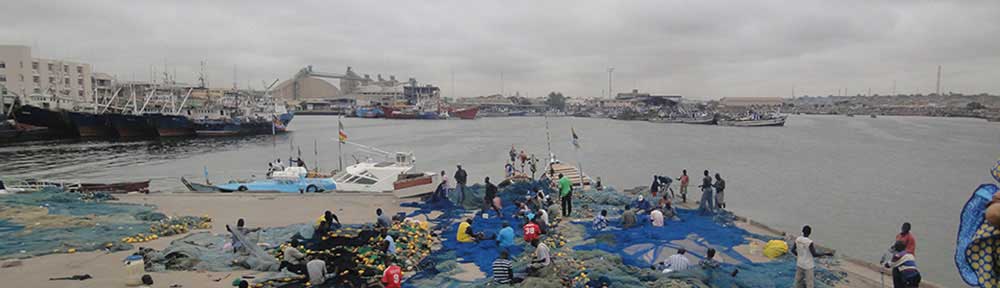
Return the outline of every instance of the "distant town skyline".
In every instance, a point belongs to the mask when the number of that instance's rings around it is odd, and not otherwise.
[[[440,86],[444,96],[473,97],[500,93],[539,97],[556,90],[570,97],[599,97],[607,95],[609,67],[614,67],[613,94],[635,89],[656,94],[672,94],[702,100],[741,96],[777,97],[869,94],[929,94],[935,92],[938,66],[942,66],[940,92],[1000,94],[1000,40],[990,36],[1000,34],[1000,1],[890,1],[871,3],[864,1],[729,2],[703,1],[548,1],[541,3],[533,1],[341,2],[213,1],[209,2],[55,1],[6,2],[0,16],[0,44],[30,46],[35,57],[73,60],[92,64],[93,71],[114,74],[121,80],[150,80],[151,69],[177,74],[177,81],[195,83],[204,60],[212,87],[232,87],[235,68],[240,87],[262,88],[264,82],[289,79],[301,68],[311,64],[318,71],[342,73],[349,65],[362,74],[417,78],[420,83]]]

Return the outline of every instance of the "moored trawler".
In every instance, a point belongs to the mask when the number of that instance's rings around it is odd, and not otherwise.
[[[158,136],[163,137],[177,137],[192,136],[196,135],[194,124],[195,123],[186,116],[178,115],[169,115],[156,113],[146,115],[149,119],[150,122],[155,129]]]
[[[66,115],[71,125],[77,136],[84,137],[106,137],[114,135],[115,131],[111,127],[110,120],[106,115],[87,112],[73,111],[67,111]]]
[[[62,133],[69,133],[72,131],[69,125],[68,121],[66,121],[61,112],[42,107],[35,106],[31,104],[25,104],[16,109],[13,115],[14,119],[20,124],[24,124],[37,127],[43,127],[55,132]]]
[[[140,137],[152,137],[156,136],[156,129],[152,126],[144,115],[139,115],[115,113],[109,113],[111,114],[106,114],[112,127],[119,137],[127,138]]]

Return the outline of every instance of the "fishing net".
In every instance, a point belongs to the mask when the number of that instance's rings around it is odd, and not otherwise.
[[[0,198],[0,258],[15,258],[80,251],[91,251],[101,249],[116,251],[131,249],[132,246],[119,240],[141,233],[149,233],[150,224],[157,223],[138,216],[152,211],[153,207],[132,204],[104,202],[111,197],[92,194],[67,193],[53,188],[48,188],[32,193],[6,195]]]
[[[159,272],[167,270],[195,270],[218,271],[231,271],[247,269],[265,271],[275,264],[275,257],[270,254],[258,255],[251,253],[234,253],[232,246],[233,235],[229,234],[215,234],[208,232],[200,232],[191,234],[171,242],[167,248],[159,251],[148,249],[141,249],[148,271]],[[242,241],[252,243],[253,247],[274,248],[298,234],[311,235],[312,227],[306,223],[288,226],[262,229],[245,236]]]
[[[40,191],[31,193],[6,195],[0,198],[0,258],[27,257],[55,253],[67,253],[105,249],[111,251],[127,250],[133,248],[130,244],[154,240],[160,237],[184,233],[194,229],[206,229],[211,227],[210,218],[189,216],[170,217],[154,211],[154,207],[127,203],[111,203],[106,201],[115,198],[106,193],[71,193],[53,188],[46,188]]]

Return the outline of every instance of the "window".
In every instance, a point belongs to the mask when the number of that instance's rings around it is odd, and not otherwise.
[[[83,79],[77,79],[78,85],[82,85],[80,86],[84,85],[83,83]]]
[[[84,95],[84,94],[83,90],[78,90],[78,96],[83,97]]]
[[[77,68],[77,73],[78,73],[82,74],[83,72],[83,68],[84,67],[80,66],[75,67]]]
[[[38,62],[32,62],[32,69],[34,70],[38,70],[39,64]]]
[[[6,67],[5,62],[1,61],[0,62],[0,68],[4,68]]]
[[[63,67],[63,71],[64,73],[68,73],[69,66],[64,64]]]
[[[48,63],[47,68],[48,66],[48,71],[53,71],[54,69],[54,64],[50,63]]]
[[[40,77],[38,76],[33,76],[33,82],[35,83],[39,83],[40,81]]]
[[[33,92],[36,93],[41,93],[41,89],[36,87],[36,88],[33,89]]]
[[[67,85],[71,84],[70,83],[70,79],[69,78],[65,78],[64,80],[64,84]]]
[[[0,87],[0,95],[4,95],[3,96],[7,95],[7,91],[6,87]]]
[[[54,84],[55,84],[55,78],[51,76],[49,78],[49,83]]]
[[[24,82],[24,76],[23,74],[19,74],[19,80],[20,82]],[[22,92],[23,94],[23,91]]]
[[[6,82],[6,76],[4,75],[0,75],[0,82]]]

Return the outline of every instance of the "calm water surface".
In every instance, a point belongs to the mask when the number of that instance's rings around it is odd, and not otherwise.
[[[729,209],[787,231],[798,231],[803,223],[814,226],[814,240],[855,257],[875,262],[892,241],[902,221],[912,222],[918,242],[918,261],[926,278],[950,286],[962,286],[952,262],[956,225],[962,205],[979,184],[993,181],[987,171],[1000,153],[1000,124],[981,120],[911,117],[884,117],[792,116],[784,128],[741,128],[617,121],[604,119],[549,118],[553,152],[565,161],[582,163],[585,172],[621,189],[648,184],[653,173],[677,176],[683,168],[695,176],[705,169],[721,173],[727,180],[727,200]],[[328,170],[337,167],[337,117],[302,116],[294,120],[287,135],[234,138],[140,141],[53,141],[0,146],[0,176],[107,181],[153,179],[153,191],[175,191],[183,189],[178,177],[185,176],[202,182],[205,167],[214,182],[263,174],[268,161],[300,152],[310,167],[317,160],[321,169]],[[388,151],[414,151],[420,170],[447,170],[450,176],[456,163],[462,163],[477,182],[485,176],[499,177],[511,143],[543,158],[546,153],[545,118],[494,118],[471,121],[408,121],[349,119],[343,119],[351,141],[372,145]],[[569,142],[571,126],[580,134],[582,147],[577,154]],[[344,146],[345,165],[364,155],[352,147]]]

